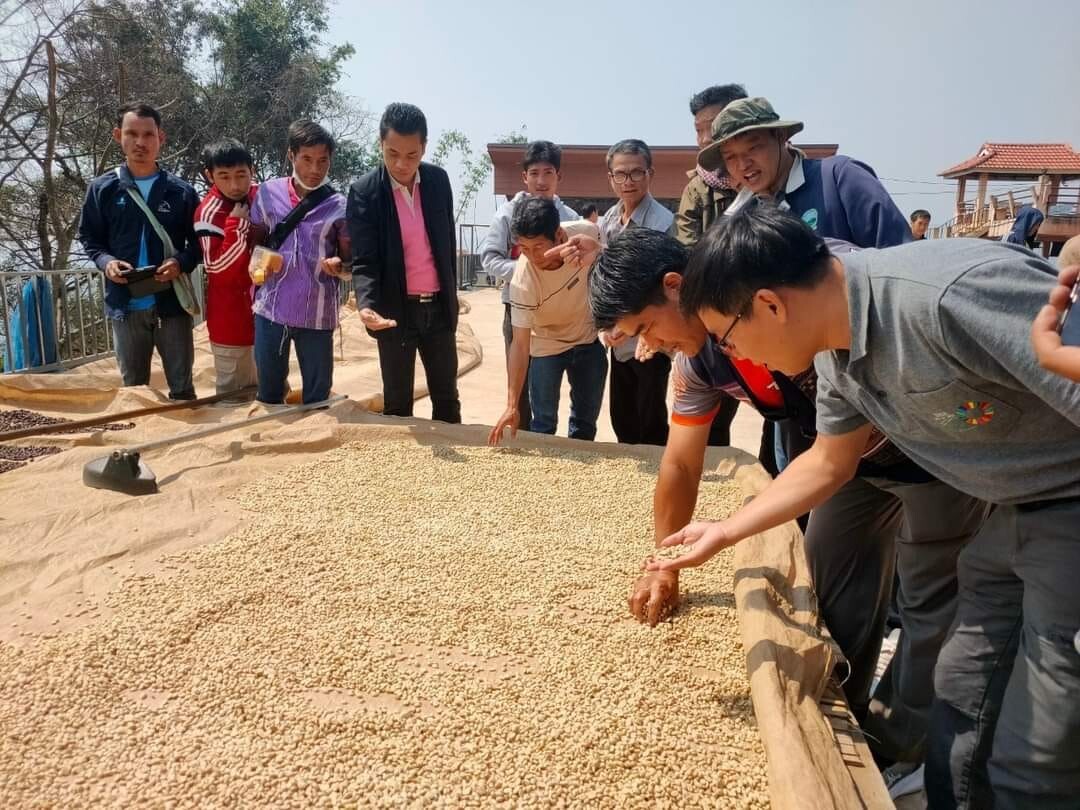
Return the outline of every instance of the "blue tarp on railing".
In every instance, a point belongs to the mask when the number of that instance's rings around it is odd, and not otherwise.
[[[4,352],[4,371],[12,371],[39,367],[58,362],[57,351],[55,321],[53,312],[51,283],[43,276],[38,276],[24,283],[20,298],[10,321],[11,339],[10,352],[5,341]]]

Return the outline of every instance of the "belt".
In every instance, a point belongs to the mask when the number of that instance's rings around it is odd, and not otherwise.
[[[410,294],[406,296],[409,301],[424,303],[432,303],[436,301],[438,297],[438,292],[434,293]]]

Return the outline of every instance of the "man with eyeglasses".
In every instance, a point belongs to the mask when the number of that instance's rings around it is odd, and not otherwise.
[[[909,223],[869,166],[844,155],[812,160],[791,145],[790,138],[803,129],[802,121],[781,119],[767,100],[759,97],[732,101],[712,121],[712,142],[699,153],[698,164],[710,171],[724,171],[743,187],[723,215],[729,217],[764,200],[793,213],[821,237],[843,240],[861,248],[886,248],[912,241]],[[916,648],[918,677],[906,678],[897,666],[886,671],[878,692],[907,692],[910,705],[928,706],[933,662],[955,607],[957,547],[936,540],[949,534],[948,527],[953,518],[965,526],[968,506],[957,492],[957,510],[951,510],[937,533],[905,539],[909,523],[918,523],[919,508],[904,502],[904,525],[899,536],[895,603],[902,623],[900,649]],[[885,777],[893,792],[918,787],[924,745],[895,745],[889,742],[874,749],[885,759],[897,760]],[[895,499],[886,490],[864,489],[864,509],[898,509]],[[795,456],[780,425],[776,426],[777,469],[781,471]],[[899,719],[884,711],[870,714],[868,732],[887,741],[890,732],[875,725],[880,718],[900,729]],[[940,604],[945,605],[933,622],[918,617]],[[955,536],[966,543],[972,532],[967,530]],[[925,729],[925,716],[912,728]],[[873,578],[878,573],[866,569],[861,575]],[[935,480],[928,472],[925,481]],[[919,735],[904,734],[910,740]]]
[[[671,360],[665,353],[642,353],[636,357],[637,341],[629,336],[611,331],[604,338],[612,350],[609,404],[612,425],[619,443],[662,445],[666,443],[669,429],[666,399]],[[606,160],[611,187],[618,200],[600,220],[600,242],[605,246],[622,233],[639,227],[666,233],[672,226],[674,215],[651,195],[650,188],[653,172],[651,150],[642,140],[626,139],[614,144],[607,153]]]
[[[857,476],[811,514],[805,533],[805,549],[824,621],[850,665],[843,689],[857,718],[870,731],[872,750],[884,759],[921,759],[933,690],[933,666],[955,609],[955,558],[986,517],[986,505],[939,482],[875,431],[862,450]],[[654,543],[658,543],[687,523],[693,515],[712,420],[727,397],[746,403],[780,426],[787,450],[793,459],[811,447],[815,436],[815,376],[812,369],[787,376],[730,353],[726,344],[743,316],[736,312],[711,337],[698,314],[680,312],[680,293],[691,254],[670,236],[636,231],[617,239],[600,255],[589,278],[590,304],[597,329],[616,330],[638,338],[649,350],[673,352],[674,398],[669,438],[661,462],[654,497]],[[897,546],[905,585],[906,635],[872,701],[870,692],[886,619]],[[640,621],[654,625],[679,603],[677,571],[646,573],[635,582],[629,598],[630,611]],[[953,568],[942,578],[935,567],[940,557],[951,554]],[[829,239],[830,250],[841,256],[856,250],[851,245]],[[924,554],[927,543],[936,546],[938,553]],[[890,787],[907,793],[897,778]],[[918,776],[907,783],[919,788]]]
[[[1080,598],[1075,579],[1080,567],[1080,387],[1041,368],[1029,339],[1030,324],[1055,284],[1051,265],[1022,248],[974,239],[929,240],[895,248],[837,255],[792,214],[761,205],[724,219],[702,239],[681,283],[680,307],[697,315],[710,332],[728,335],[735,354],[789,373],[814,363],[819,373],[815,444],[744,508],[721,523],[694,523],[660,542],[663,547],[687,546],[685,555],[647,562],[648,571],[698,566],[741,539],[773,527],[841,490],[852,476],[873,425],[943,481],[997,504],[987,521],[959,558],[959,608],[934,672],[935,695],[926,770],[930,808],[1076,809],[1080,785]]]

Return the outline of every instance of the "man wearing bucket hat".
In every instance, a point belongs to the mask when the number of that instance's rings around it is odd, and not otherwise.
[[[864,248],[881,248],[912,241],[908,223],[870,167],[849,157],[838,155],[823,159],[809,159],[790,144],[790,138],[804,128],[802,121],[781,119],[766,99],[759,97],[733,101],[713,120],[712,143],[699,152],[698,163],[706,171],[723,172],[742,189],[725,213],[735,213],[756,198],[770,198],[783,208],[789,208],[822,237],[839,239]]]
[[[894,542],[887,532],[867,533],[868,525],[899,526],[895,531],[896,569],[900,583],[896,599],[903,627],[896,653],[871,698],[863,725],[871,739],[871,748],[884,764],[894,763],[884,772],[893,799],[921,788],[921,761],[925,755],[935,662],[956,610],[956,559],[985,519],[986,505],[938,481],[934,476],[908,461],[920,474],[899,486],[885,478],[859,478],[813,515],[808,537],[868,536],[886,544]],[[909,224],[869,166],[845,156],[811,160],[790,145],[790,138],[804,128],[801,121],[780,119],[766,99],[754,98],[731,102],[713,121],[713,142],[699,153],[699,164],[708,170],[724,171],[743,188],[725,212],[727,217],[763,199],[790,210],[822,238],[839,239],[862,248],[888,247],[911,241]],[[878,583],[885,598],[893,578],[888,567],[872,563],[885,557],[864,553],[857,576]],[[812,559],[812,575],[823,584],[836,579],[835,560],[820,552]],[[790,460],[806,447],[778,429],[775,443]],[[865,621],[880,620],[880,604],[865,604]],[[816,390],[816,377],[810,369],[802,378],[809,389]],[[880,639],[881,625],[874,628]]]

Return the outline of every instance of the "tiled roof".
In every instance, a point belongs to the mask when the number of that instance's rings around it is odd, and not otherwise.
[[[977,155],[940,173],[944,177],[952,177],[975,171],[992,173],[1059,174],[1080,174],[1080,153],[1075,152],[1068,143],[1031,143],[1021,144],[988,142],[983,144]]]

